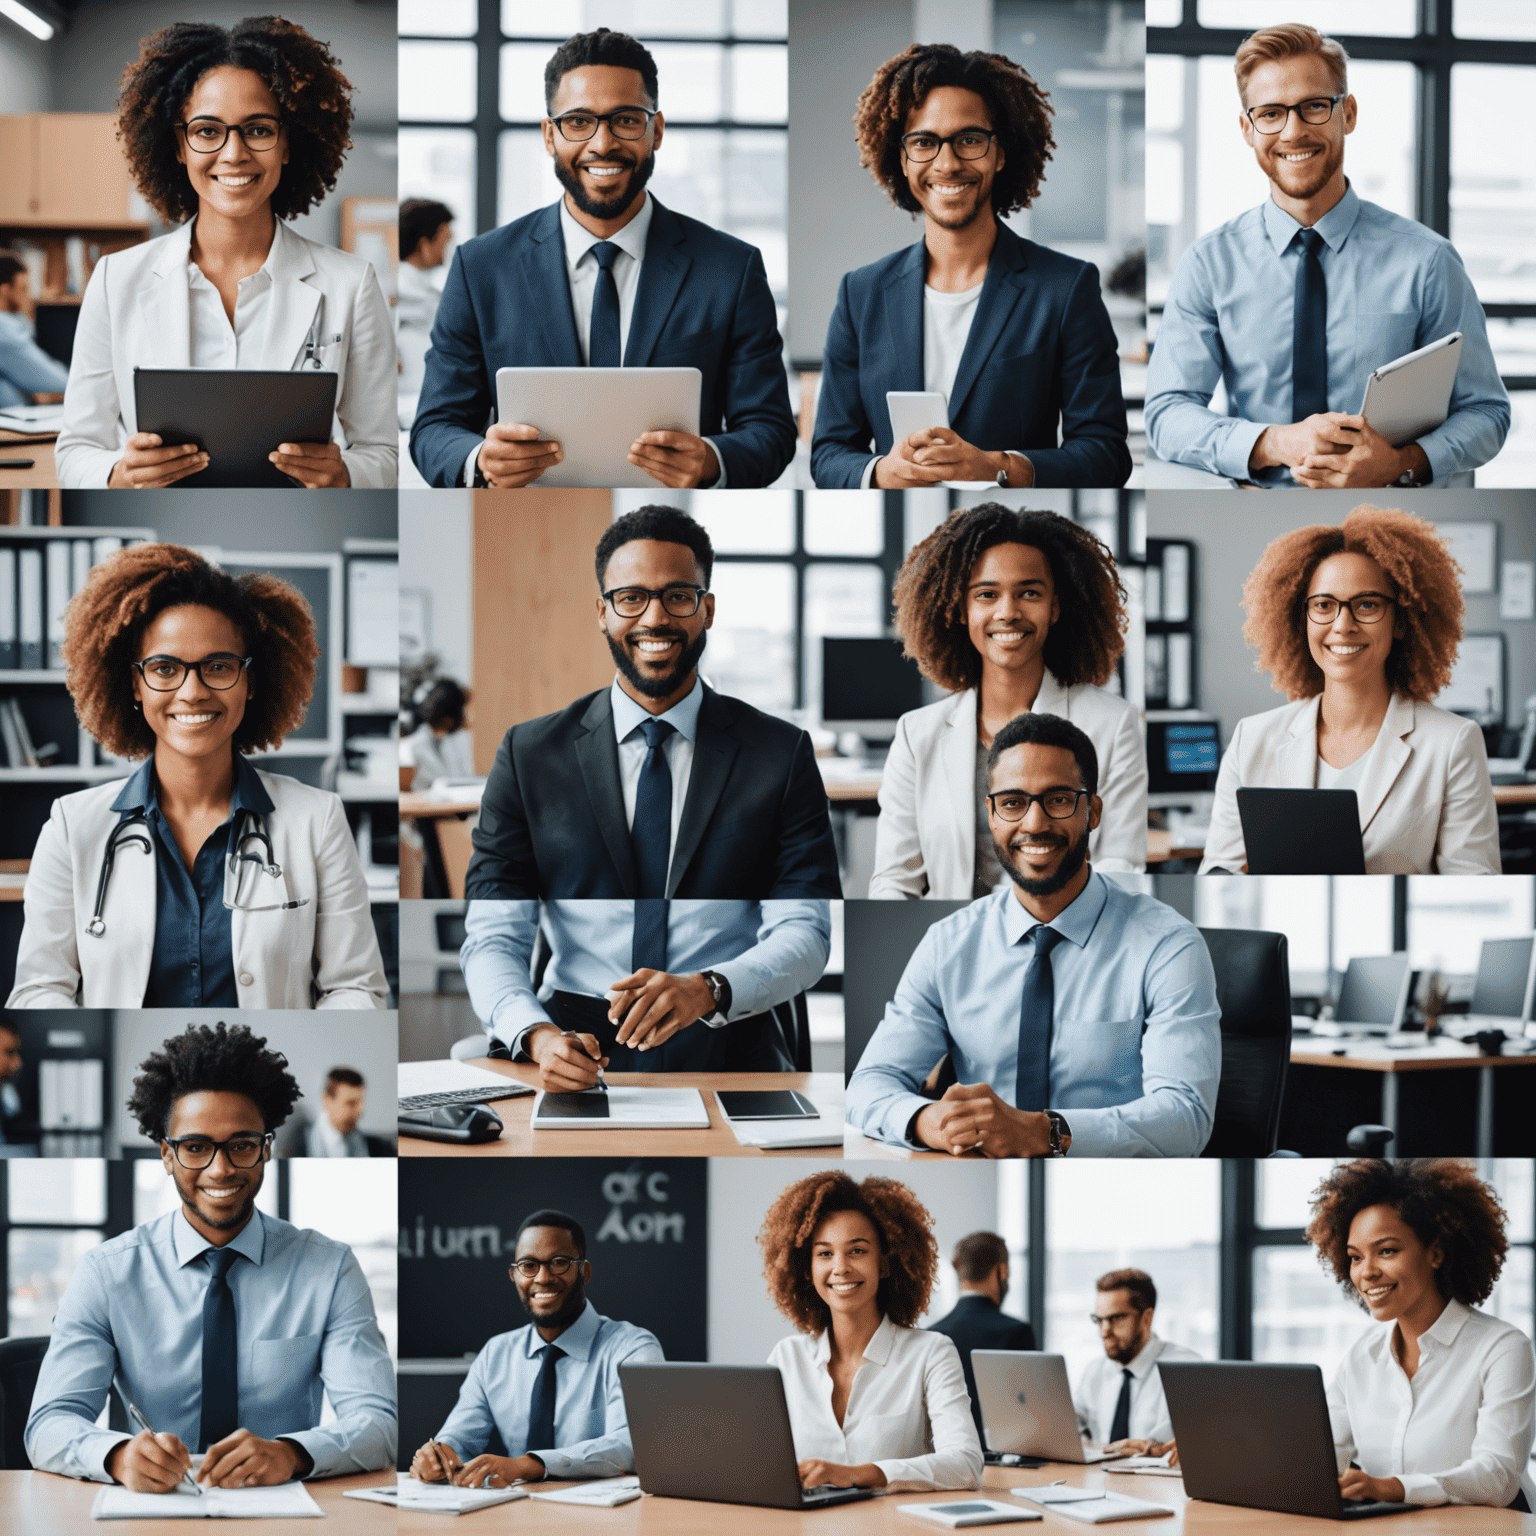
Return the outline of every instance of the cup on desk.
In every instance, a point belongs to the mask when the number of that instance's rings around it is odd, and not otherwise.
[[[1492,1029],[1479,1032],[1470,1037],[1481,1055],[1495,1057],[1501,1056],[1504,1043],[1508,1037],[1502,1029]]]

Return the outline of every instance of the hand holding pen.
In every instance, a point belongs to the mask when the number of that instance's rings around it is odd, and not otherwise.
[[[202,1497],[204,1490],[190,1477],[191,1453],[179,1438],[170,1434],[157,1434],[134,1404],[128,1403],[129,1417],[140,1432],[134,1438],[116,1446],[107,1461],[107,1470],[114,1479],[135,1492],[169,1493],[183,1481],[195,1496]]]

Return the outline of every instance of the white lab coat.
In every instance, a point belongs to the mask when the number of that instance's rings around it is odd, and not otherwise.
[[[1497,813],[1482,735],[1474,722],[1394,692],[1356,793],[1368,874],[1501,874]],[[1239,787],[1316,788],[1319,695],[1239,721],[1222,760],[1201,874],[1217,869],[1239,872],[1247,859],[1235,793]]]
[[[193,226],[191,220],[170,234],[101,258],[94,269],[81,304],[55,457],[59,482],[65,488],[103,488],[136,426],[134,367],[184,368],[191,365],[191,313],[186,272]],[[266,336],[258,366],[270,370],[297,370],[304,359],[307,339],[318,317],[321,337],[339,336],[320,349],[321,366],[339,374],[334,429],[353,488],[393,488],[397,483],[398,441],[395,404],[397,357],[390,314],[371,265],[361,257],[308,240],[278,220],[269,262],[272,281]]]
[[[255,1009],[386,1008],[387,989],[363,872],[339,797],[290,778],[256,770],[275,809],[264,819],[282,877],[272,877],[248,864],[241,902],[231,914],[233,960],[241,1007]],[[124,786],[115,781],[57,798],[37,842],[24,888],[24,927],[18,950],[15,986],[6,1006],[14,1008],[140,1008],[148,985],[156,923],[156,861],[142,848],[121,840],[102,910],[104,934],[88,934],[108,835],[122,817],[110,808]],[[285,911],[244,909],[305,897],[307,904]],[[140,820],[134,826],[154,838],[149,824]]]

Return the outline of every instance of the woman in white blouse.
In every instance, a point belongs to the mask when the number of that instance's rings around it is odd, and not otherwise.
[[[1408,513],[1365,505],[1352,511],[1341,525],[1300,528],[1271,542],[1244,586],[1245,640],[1258,651],[1257,665],[1292,703],[1239,721],[1222,760],[1202,872],[1243,872],[1248,862],[1235,792],[1251,786],[1353,790],[1356,795],[1368,874],[1501,874],[1497,814],[1481,731],[1476,723],[1431,704],[1450,680],[1463,630],[1464,610],[1458,568],[1432,525]]]
[[[227,30],[209,23],[176,23],[147,38],[122,77],[118,130],[137,188],[165,221],[181,226],[168,235],[106,255],[96,265],[82,300],[56,453],[59,481],[65,487],[147,488],[169,486],[208,467],[208,456],[195,445],[169,445],[137,427],[134,374],[136,368],[323,369],[338,375],[332,442],[277,444],[269,458],[279,471],[305,487],[393,487],[397,480],[396,353],[389,311],[368,261],[304,238],[284,223],[320,203],[334,187],[350,141],[352,88],[324,43],[279,17],[256,17]]]
[[[1106,687],[1124,650],[1125,595],[1110,551],[1085,528],[1051,512],[1017,511],[988,503],[957,512],[908,554],[895,584],[895,623],[908,657],[950,696],[902,717],[882,773],[871,898],[972,899],[1006,879],[997,860],[985,810],[985,757],[994,735],[1010,720],[1028,711],[1065,717],[1088,735],[1098,756],[1103,813],[1088,847],[1093,865],[1104,872],[1143,870],[1147,845],[1147,769],[1140,715]]]
[[[799,1331],[777,1344],[768,1359],[782,1374],[802,1485],[911,1490],[977,1488],[985,1465],[957,1350],[949,1338],[913,1326],[926,1311],[939,1262],[929,1214],[905,1184],[874,1176],[857,1183],[841,1170],[825,1170],[792,1184],[771,1206],[759,1237],[773,1300]]]

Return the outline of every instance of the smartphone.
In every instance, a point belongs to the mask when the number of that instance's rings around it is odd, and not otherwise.
[[[893,434],[893,445],[902,441],[914,433],[935,427],[949,428],[946,395],[936,391],[887,391],[886,398]]]

